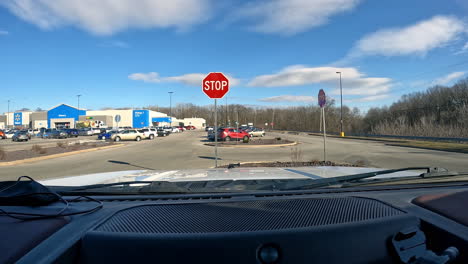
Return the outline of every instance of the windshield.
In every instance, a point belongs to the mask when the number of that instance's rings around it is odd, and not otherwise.
[[[0,57],[5,69],[1,79],[0,117],[0,181],[13,180],[25,174],[47,185],[78,186],[136,181],[216,181],[243,180],[251,191],[264,180],[319,182],[315,187],[340,188],[348,184],[369,183],[371,178],[382,184],[408,184],[408,180],[394,181],[389,178],[420,177],[424,172],[434,176],[433,168],[445,169],[442,178],[424,177],[424,183],[456,179],[446,176],[457,174],[456,181],[466,181],[463,175],[468,172],[468,28],[466,1],[410,1],[328,0],[318,1],[276,0],[222,1],[206,0],[174,1],[165,0],[121,1],[36,1],[2,0],[0,4]],[[344,178],[333,185],[324,179],[364,174],[364,178]],[[390,170],[388,174],[373,176],[368,172]]]

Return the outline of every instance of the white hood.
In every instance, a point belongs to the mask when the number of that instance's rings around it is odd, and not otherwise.
[[[40,181],[40,183],[50,186],[76,186],[134,181],[200,181],[223,180],[286,179],[315,179],[328,178],[340,176],[384,170],[380,168],[342,167],[334,166],[332,167],[325,166],[321,167],[294,167],[276,168],[270,167],[248,168],[238,168],[228,169],[224,168],[210,169],[180,170],[163,171],[143,170],[121,171],[92,174],[54,179]],[[421,170],[420,172],[416,171],[406,171],[377,176],[372,178],[387,178],[392,177],[415,176],[419,175],[425,171]]]

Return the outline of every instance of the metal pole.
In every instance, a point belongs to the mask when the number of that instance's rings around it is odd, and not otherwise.
[[[168,92],[170,96],[170,117],[172,117],[172,96],[173,92]]]
[[[79,111],[80,108],[80,99],[81,95],[77,95],[77,99],[78,103],[77,101],[77,107]]]
[[[236,125],[236,131],[239,132],[238,130],[239,124],[239,122],[238,109],[236,106],[236,120],[237,118]],[[236,140],[236,145],[238,141],[239,140]]]
[[[215,168],[217,168],[218,164],[218,153],[217,149],[218,141],[217,117],[217,99],[214,99],[214,103],[215,121],[215,125],[214,129],[215,137]]]
[[[226,101],[225,99],[226,105],[226,126],[230,126],[229,122],[227,121],[229,120],[228,115],[228,103],[227,99],[228,99],[226,95]]]
[[[6,128],[10,127],[9,126],[9,119],[10,105],[10,100],[7,101],[8,103],[7,117],[7,121]]]
[[[339,131],[341,131],[340,136],[342,137],[344,136],[343,127],[343,102],[342,85],[342,73],[340,72],[336,72],[339,73],[340,77],[340,91],[341,103],[341,107],[340,122],[340,126],[341,130]]]
[[[322,107],[323,124],[323,136],[324,142],[323,140],[324,144],[324,162],[326,162],[326,136],[325,119],[325,109],[326,108]]]

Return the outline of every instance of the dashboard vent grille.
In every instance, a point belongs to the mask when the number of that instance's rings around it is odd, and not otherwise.
[[[292,199],[278,200],[267,200],[232,202],[218,202],[191,204],[149,205],[135,207],[121,211],[96,228],[97,231],[112,232],[153,233],[207,233],[230,232],[241,232],[309,227],[354,222],[382,218],[404,214],[404,212],[376,200],[352,197],[342,198]]]

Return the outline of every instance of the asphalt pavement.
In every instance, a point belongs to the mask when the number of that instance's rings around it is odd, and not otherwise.
[[[146,140],[139,142],[124,142],[125,146],[106,150],[101,150],[31,163],[12,166],[0,167],[0,180],[11,180],[23,175],[27,175],[37,179],[47,179],[103,172],[142,169],[166,170],[197,169],[210,168],[214,166],[214,148],[206,145],[206,131],[187,131],[165,137],[159,137],[153,140]],[[403,147],[389,146],[382,142],[366,140],[327,138],[327,160],[338,162],[359,163],[369,167],[388,168],[396,168],[414,166],[429,166],[442,167],[461,172],[468,172],[468,154]],[[277,147],[263,147],[241,148],[230,147],[218,148],[219,158],[219,165],[241,162],[262,161],[288,161],[299,159],[304,161],[313,160],[323,160],[323,141],[322,137],[306,135],[293,135],[269,133],[268,136],[280,137],[300,142],[297,146]]]

